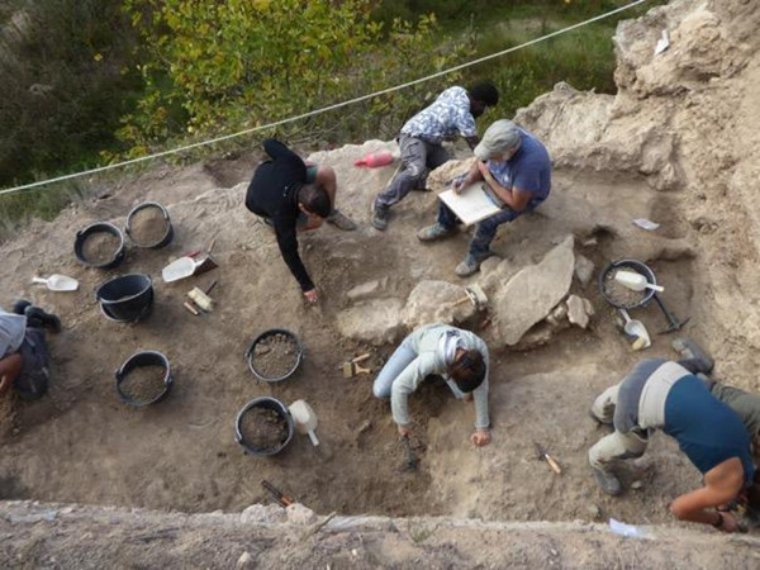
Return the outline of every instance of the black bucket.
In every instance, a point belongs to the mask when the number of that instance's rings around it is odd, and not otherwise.
[[[156,249],[164,247],[172,241],[174,234],[169,214],[165,207],[157,202],[148,201],[140,204],[133,208],[128,214],[125,228],[125,232],[136,246],[143,248],[149,248]],[[133,224],[137,213],[148,209],[154,209],[161,213],[164,221],[164,231],[162,236],[152,242],[141,242],[135,234]]]
[[[123,260],[126,254],[124,237],[122,232],[113,224],[106,222],[97,222],[77,232],[74,247],[75,255],[80,262],[86,265],[100,269],[111,269],[117,267]],[[118,248],[114,251],[113,255],[110,259],[99,262],[95,260],[87,259],[84,250],[84,245],[87,239],[94,235],[101,233],[105,233],[115,236],[119,241]]]
[[[167,396],[173,384],[173,378],[169,361],[162,353],[155,351],[142,351],[136,353],[126,360],[115,373],[117,392],[121,401],[133,407],[144,407],[161,401]],[[122,385],[124,381],[132,371],[139,367],[145,366],[157,366],[163,368],[164,372],[163,381],[163,390],[159,392],[154,396],[143,398],[131,396],[123,391]]]
[[[649,284],[656,285],[656,279],[652,270],[644,263],[635,259],[623,259],[610,262],[598,276],[598,287],[604,299],[611,305],[617,308],[624,309],[633,309],[644,305],[650,301],[655,294],[656,291],[650,288],[644,289],[638,298],[626,303],[620,301],[614,298],[607,292],[606,283],[608,279],[612,278],[611,273],[621,269],[629,269],[644,276]]]
[[[151,310],[154,296],[151,279],[148,275],[140,274],[130,274],[116,277],[99,286],[96,293],[102,311],[106,317],[117,322],[134,323],[148,316]]]
[[[286,329],[275,328],[264,331],[255,338],[249,346],[245,354],[249,369],[256,379],[260,381],[271,383],[282,381],[291,377],[296,371],[302,362],[304,350],[299,338],[293,333]],[[281,375],[277,376],[269,376],[256,365],[255,350],[258,345],[275,336],[282,336],[290,340],[296,349],[292,366],[288,371]]]
[[[260,397],[252,400],[241,409],[237,416],[235,424],[235,439],[247,452],[255,456],[271,456],[280,452],[289,444],[293,437],[294,433],[294,423],[291,415],[287,407],[280,401],[271,397]],[[276,446],[269,448],[257,448],[250,442],[246,441],[242,432],[241,424],[244,417],[250,410],[260,408],[273,410],[287,423],[287,437]]]

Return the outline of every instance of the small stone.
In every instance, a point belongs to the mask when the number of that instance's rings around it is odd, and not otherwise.
[[[351,301],[369,298],[377,294],[381,288],[381,282],[378,280],[374,280],[356,286],[347,292],[347,296]]]
[[[631,488],[635,490],[641,489],[643,487],[643,483],[639,480],[636,480],[638,481],[634,481],[631,485]]]
[[[581,254],[576,254],[575,267],[574,266],[575,275],[579,282],[585,287],[588,285],[591,280],[595,266],[593,262]]]
[[[254,559],[249,552],[245,551],[239,558],[236,564],[236,570],[244,570],[255,567]]]
[[[241,523],[266,524],[271,524],[281,522],[285,519],[285,514],[282,508],[277,505],[271,505],[255,504],[248,507],[241,513],[240,517]]]
[[[570,295],[567,300],[568,315],[568,319],[571,323],[584,329],[587,328],[589,322],[589,318],[583,298],[579,297],[576,295]]]
[[[372,427],[372,423],[371,420],[367,419],[358,427],[357,432],[359,434],[361,434],[367,431]]]
[[[588,512],[590,516],[593,520],[598,520],[602,518],[602,512],[599,506],[595,504],[590,504],[587,508]]]
[[[316,514],[309,508],[299,503],[295,503],[286,507],[288,522],[295,525],[307,525],[315,523],[317,520]]]

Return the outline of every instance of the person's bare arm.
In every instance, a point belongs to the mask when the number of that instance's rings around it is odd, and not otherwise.
[[[22,358],[20,354],[14,353],[0,360],[0,397],[6,393],[21,370],[22,364]]]
[[[729,526],[736,521],[715,513],[706,509],[717,508],[730,502],[738,496],[742,488],[744,480],[743,468],[739,458],[734,457],[721,463],[706,473],[704,477],[704,487],[680,496],[671,503],[670,510],[678,519],[707,524],[717,524],[719,515],[726,531],[732,531],[736,529]]]
[[[479,160],[475,159],[470,166],[467,176],[457,183],[455,183],[453,189],[458,193],[478,181],[483,179],[479,166],[480,162]]]
[[[511,188],[506,188],[497,182],[489,170],[486,164],[478,162],[478,166],[481,176],[498,197],[508,206],[514,211],[519,212],[525,209],[530,201],[531,193],[515,187]]]

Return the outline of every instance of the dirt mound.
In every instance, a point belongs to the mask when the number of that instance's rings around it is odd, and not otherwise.
[[[692,319],[685,330],[715,355],[717,376],[739,387],[760,390],[760,313],[757,271],[760,213],[755,187],[760,174],[760,63],[758,59],[760,8],[755,1],[678,1],[618,28],[619,93],[615,96],[580,93],[564,83],[519,112],[516,119],[548,143],[556,167],[552,195],[538,210],[503,228],[492,247],[500,257],[471,280],[458,280],[453,271],[468,247],[466,232],[438,244],[420,245],[414,231],[434,220],[436,199],[433,193],[414,193],[394,209],[389,231],[380,235],[369,226],[369,204],[396,168],[354,168],[354,161],[369,152],[396,147],[378,140],[312,155],[312,160],[335,167],[339,181],[338,207],[360,223],[360,230],[348,234],[327,226],[300,239],[304,260],[325,298],[317,308],[304,307],[298,286],[281,260],[272,234],[242,206],[248,177],[256,162],[251,157],[184,169],[159,168],[113,186],[108,197],[72,208],[50,223],[37,222],[0,248],[5,270],[0,278],[4,304],[21,295],[61,314],[65,331],[51,339],[55,373],[48,398],[33,404],[14,403],[14,428],[0,431],[3,496],[193,511],[236,510],[266,498],[256,481],[264,477],[319,512],[447,515],[495,520],[593,520],[610,515],[631,523],[670,523],[667,502],[698,485],[701,477],[666,438],[655,438],[644,461],[633,464],[623,479],[640,484],[620,500],[602,497],[590,476],[585,452],[603,433],[585,415],[593,398],[643,356],[672,356],[668,336],[653,335],[654,346],[643,354],[633,353],[613,324],[614,313],[591,284],[573,279],[568,293],[591,300],[595,315],[588,329],[566,328],[538,349],[521,353],[497,343],[488,318],[466,322],[491,344],[493,444],[478,450],[468,443],[473,417],[472,405],[454,400],[445,386],[431,378],[411,400],[419,471],[400,473],[403,454],[387,403],[371,396],[371,375],[343,378],[340,365],[353,356],[370,351],[366,365],[376,372],[405,331],[402,310],[411,292],[423,280],[467,285],[483,277],[495,286],[534,265],[573,234],[573,253],[601,270],[611,260],[630,256],[648,262],[666,289],[663,299],[675,314]],[[122,267],[105,272],[77,265],[71,252],[76,230],[99,218],[122,226],[129,208],[149,198],[168,205],[176,235],[165,250],[130,249]],[[233,439],[235,412],[253,398],[264,394],[288,402],[305,398],[319,415],[319,448],[299,434],[282,454],[269,459],[247,457]],[[150,409],[134,410],[118,402],[112,370],[137,349],[158,349],[170,358],[176,381],[168,399]],[[137,271],[154,276],[155,304],[152,317],[132,327],[111,322],[100,315],[92,288],[113,275]],[[271,327],[293,330],[305,344],[304,362],[293,378],[278,384],[258,384],[248,370],[244,352],[254,337]],[[173,258],[207,246],[213,237],[218,270],[171,285],[160,282],[160,270]],[[67,273],[83,283],[76,294],[56,294],[28,285],[28,276]],[[181,307],[186,294],[194,285],[203,289],[216,279],[214,312],[195,317]],[[654,304],[634,313],[653,333],[665,328],[667,322]],[[561,478],[536,459],[534,441],[546,445],[565,470]],[[437,190],[462,163],[452,162],[431,176],[430,187]],[[653,49],[664,28],[669,32],[671,48],[656,57]],[[647,217],[661,226],[647,233],[632,222]],[[465,146],[453,148],[460,158],[470,155]]]

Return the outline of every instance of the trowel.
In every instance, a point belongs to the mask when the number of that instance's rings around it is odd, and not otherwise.
[[[319,441],[315,433],[318,424],[318,420],[314,411],[308,403],[301,399],[295,401],[289,406],[289,410],[294,421],[296,429],[299,433],[308,435],[313,445],[318,447]]]
[[[633,345],[633,350],[641,350],[650,346],[651,346],[651,340],[648,332],[642,321],[631,319],[626,309],[619,309],[619,310],[624,320],[624,332],[628,335],[636,339]]]
[[[42,278],[36,276],[32,277],[32,283],[45,284],[50,291],[66,292],[77,291],[79,284],[76,279],[64,275],[54,274],[47,278]]]
[[[642,291],[645,289],[650,289],[659,292],[663,292],[665,287],[650,283],[645,276],[633,271],[618,270],[615,274],[615,281],[634,291]]]

